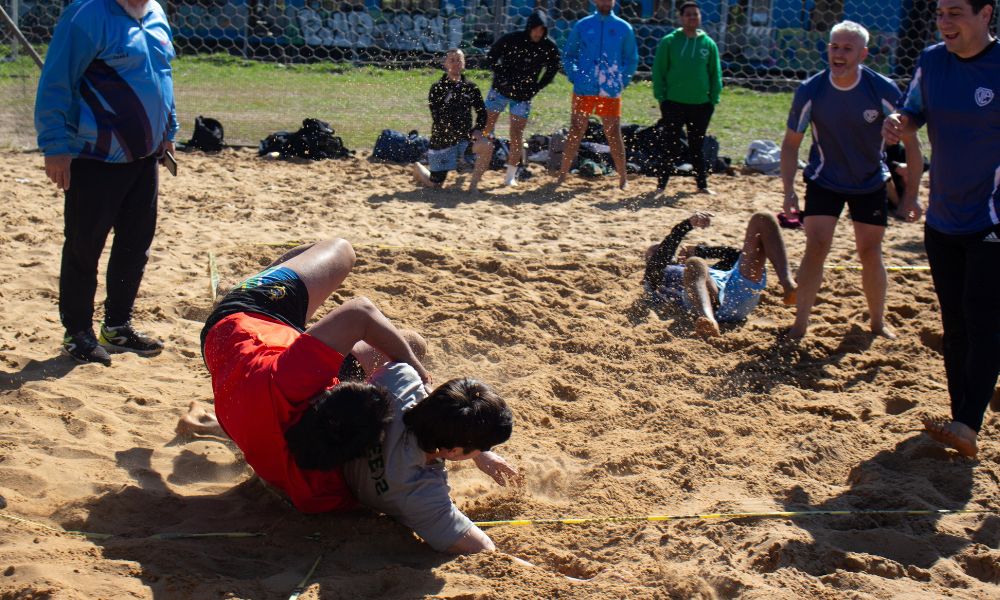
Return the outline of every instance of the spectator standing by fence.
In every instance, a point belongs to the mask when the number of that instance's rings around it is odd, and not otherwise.
[[[805,208],[803,212],[806,248],[799,270],[796,317],[789,333],[790,338],[799,338],[805,335],[816,296],[822,283],[824,263],[831,246],[837,223],[846,203],[853,221],[857,251],[862,267],[862,285],[868,306],[870,329],[874,334],[895,337],[884,321],[887,276],[882,259],[882,241],[887,223],[888,207],[886,183],[890,176],[884,158],[881,128],[882,120],[894,111],[900,95],[898,87],[889,79],[864,66],[869,36],[865,27],[850,21],[844,21],[832,27],[828,47],[829,67],[803,82],[795,93],[781,150],[780,170],[784,191],[784,210],[787,215],[799,213],[799,202],[794,185],[799,147],[806,131],[811,125],[813,141],[804,173],[806,182]],[[919,168],[921,162],[919,145],[914,134],[904,139],[908,161]],[[905,204],[901,210],[915,220],[919,217],[919,207]],[[912,179],[915,189],[920,175]]]
[[[704,138],[714,110],[720,99],[722,80],[718,49],[714,41],[701,29],[701,13],[697,2],[688,0],[679,7],[681,26],[662,38],[656,49],[652,75],[654,95],[659,104],[661,115],[661,124],[665,129],[667,148],[658,178],[657,191],[666,189],[672,169],[681,157],[683,146],[679,143],[683,127],[686,131],[689,153],[696,174],[697,188],[700,193],[713,194],[707,183],[709,167],[704,158]]]
[[[510,144],[505,181],[507,186],[516,185],[516,175],[522,152],[523,134],[531,109],[531,100],[553,80],[559,69],[560,61],[558,48],[548,37],[548,18],[546,13],[539,9],[529,16],[524,30],[509,33],[496,40],[487,55],[493,74],[492,86],[485,101],[488,116],[484,132],[491,135],[501,113],[509,106],[510,114]]]
[[[133,309],[156,227],[158,179],[157,163],[166,151],[173,151],[173,139],[178,129],[170,61],[175,57],[170,27],[159,3],[146,0],[75,2],[65,9],[54,32],[39,83],[34,114],[39,146],[45,156],[46,175],[65,192],[65,235],[59,285],[59,312],[65,331],[63,350],[78,361],[111,364],[107,349],[151,355],[161,352],[163,343],[136,331],[131,324]],[[99,341],[92,332],[99,259],[111,229],[115,232],[107,272],[107,293]]]
[[[996,0],[938,0],[936,22],[944,42],[928,47],[920,56],[900,114],[888,117],[882,130],[889,144],[915,132],[926,123],[932,150],[929,200],[925,228],[925,247],[940,308],[943,331],[943,354],[951,406],[952,421],[924,423],[930,436],[969,457],[977,456],[977,439],[988,404],[995,391],[1000,365],[1000,278],[997,274],[1000,263],[1000,97],[1000,45],[989,29],[996,9]],[[919,167],[908,160],[911,183]],[[907,186],[906,195],[917,194],[917,186]]]
[[[627,185],[625,155],[620,125],[623,92],[630,82],[638,64],[638,55],[634,31],[631,26],[612,12],[616,0],[595,0],[596,13],[579,20],[573,27],[563,51],[563,68],[573,86],[570,130],[567,139],[558,179],[559,185],[564,181],[576,157],[591,114],[601,118],[619,180],[619,187],[624,190]]]

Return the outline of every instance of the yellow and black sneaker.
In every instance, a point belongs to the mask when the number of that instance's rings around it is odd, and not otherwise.
[[[104,347],[100,345],[91,329],[87,329],[71,334],[66,334],[63,340],[62,347],[63,351],[79,363],[100,363],[106,366],[110,366],[112,361],[108,352]]]
[[[142,356],[156,356],[163,350],[163,343],[160,341],[136,331],[130,322],[120,326],[110,327],[102,323],[99,340],[101,346],[112,352],[132,352]]]

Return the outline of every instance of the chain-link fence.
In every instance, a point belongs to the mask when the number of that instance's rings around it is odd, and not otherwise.
[[[251,60],[284,63],[329,63],[404,67],[427,66],[433,57],[451,47],[463,47],[473,68],[498,35],[524,26],[527,17],[534,8],[547,9],[551,19],[550,35],[561,47],[574,21],[594,10],[589,0],[160,0],[174,29],[176,48],[179,56],[219,53]],[[736,83],[795,82],[825,66],[825,47],[831,25],[845,18],[864,24],[871,32],[869,66],[898,78],[909,78],[919,51],[934,38],[934,1],[925,0],[719,0],[701,2],[703,28],[718,44],[727,81]],[[19,145],[32,143],[31,111],[38,71],[5,24],[0,24],[0,90],[5,101],[0,104],[0,140]],[[684,0],[621,0],[616,10],[635,27],[640,55],[640,73],[650,71],[658,41],[677,23],[676,7]],[[43,54],[66,0],[0,0],[0,5],[16,22],[26,38]],[[363,117],[366,111],[387,112],[393,99],[360,95],[356,106],[340,107],[340,111]],[[239,137],[227,136],[229,142],[254,142],[268,133],[263,122],[259,132],[241,128]],[[195,94],[186,97],[185,116],[205,112]],[[258,95],[267,81],[245,92]],[[267,111],[281,111],[281,106],[269,106]],[[238,95],[242,90],[233,88],[226,93]],[[289,115],[290,122],[303,115]]]

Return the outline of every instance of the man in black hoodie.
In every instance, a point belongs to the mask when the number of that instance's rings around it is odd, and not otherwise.
[[[532,98],[553,80],[560,67],[559,48],[547,37],[548,19],[544,10],[535,10],[528,18],[524,30],[509,33],[496,40],[488,54],[488,59],[493,75],[492,86],[485,101],[488,117],[484,132],[491,133],[500,115],[509,104],[510,116],[510,145],[505,182],[508,186],[516,185],[516,170],[521,158],[523,134],[530,112]]]
[[[440,188],[446,179],[448,171],[456,170],[459,161],[463,160],[467,148],[472,141],[476,158],[476,170],[479,176],[486,170],[492,155],[492,143],[483,132],[487,116],[481,92],[476,84],[467,80],[463,74],[465,67],[464,52],[453,48],[447,52],[444,62],[445,73],[430,89],[428,103],[432,118],[432,125],[428,157],[429,169],[418,163],[413,163],[413,173],[416,180],[426,187]],[[479,178],[474,174],[469,191],[475,191]],[[475,124],[471,117],[475,113]]]

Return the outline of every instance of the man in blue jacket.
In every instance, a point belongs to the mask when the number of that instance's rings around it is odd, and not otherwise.
[[[632,26],[612,13],[615,0],[595,0],[596,13],[582,19],[574,25],[563,51],[563,66],[568,79],[573,85],[571,125],[567,139],[558,180],[559,185],[563,182],[576,157],[591,113],[601,117],[615,167],[619,177],[619,187],[624,190],[627,184],[625,154],[620,127],[622,93],[630,82],[639,62],[634,32]]]
[[[45,157],[46,174],[65,194],[65,237],[60,274],[59,309],[65,332],[62,349],[78,362],[112,363],[108,351],[132,351],[145,356],[159,354],[163,343],[136,331],[131,324],[132,312],[156,227],[158,178],[157,163],[166,151],[173,152],[173,139],[178,129],[170,63],[175,55],[171,31],[162,7],[152,0],[76,0],[64,10],[49,46],[36,97],[35,120],[39,146]],[[107,273],[107,293],[99,341],[94,335],[93,321],[98,262],[111,229],[115,232]]]

